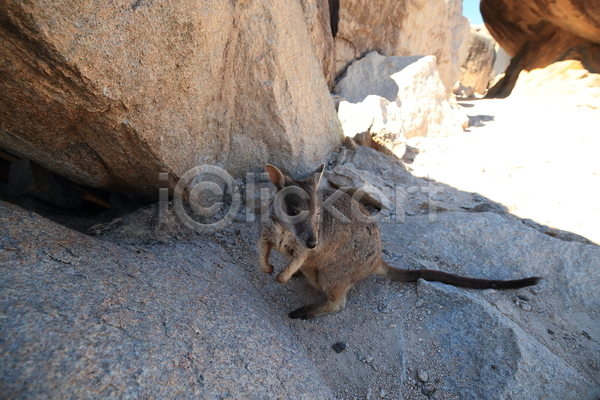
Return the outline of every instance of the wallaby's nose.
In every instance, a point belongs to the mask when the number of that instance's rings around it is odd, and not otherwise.
[[[312,249],[313,249],[317,246],[318,242],[317,241],[314,237],[311,237],[307,239],[306,244],[307,248]]]

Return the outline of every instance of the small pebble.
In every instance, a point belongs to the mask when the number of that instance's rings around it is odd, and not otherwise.
[[[532,310],[532,306],[528,304],[521,304],[521,308],[525,311],[530,311]]]
[[[477,193],[473,193],[473,200],[479,202],[483,202],[487,200],[481,195]]]
[[[427,372],[426,372],[422,370],[418,370],[417,372],[417,376],[419,380],[420,381],[424,383],[428,381],[429,379]]]
[[[333,350],[337,353],[340,353],[346,349],[347,345],[346,343],[341,342],[337,342],[332,345]]]
[[[381,388],[383,389],[381,389],[379,394],[381,398],[385,398],[387,394],[388,393],[384,390],[386,389]]]
[[[547,329],[548,334],[551,334],[552,335],[556,333],[552,330],[550,329]]]

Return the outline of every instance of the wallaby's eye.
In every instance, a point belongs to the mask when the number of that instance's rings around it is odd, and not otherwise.
[[[295,216],[299,214],[299,210],[296,207],[292,206],[287,206],[287,214],[291,216]]]

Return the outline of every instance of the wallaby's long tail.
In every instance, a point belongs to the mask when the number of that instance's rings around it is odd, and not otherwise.
[[[392,267],[382,260],[379,269],[374,272],[375,274],[387,277],[393,281],[410,282],[414,282],[421,278],[428,281],[434,281],[462,287],[478,289],[515,289],[535,285],[543,278],[537,277],[532,277],[515,280],[493,280],[464,277],[440,271],[432,270],[405,270]]]

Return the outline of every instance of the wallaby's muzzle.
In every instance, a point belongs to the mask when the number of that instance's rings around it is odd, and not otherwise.
[[[317,239],[313,237],[309,237],[306,241],[306,247],[310,249],[314,249],[317,245],[318,243]]]

